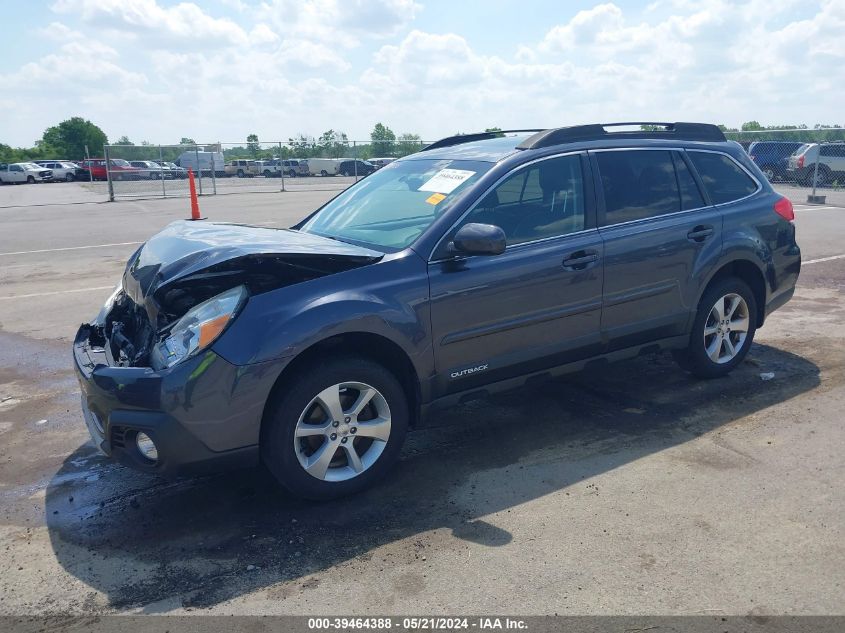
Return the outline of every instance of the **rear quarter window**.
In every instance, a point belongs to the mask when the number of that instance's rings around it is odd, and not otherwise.
[[[713,204],[725,204],[749,196],[757,191],[758,185],[735,161],[726,155],[718,153],[695,151],[689,151],[688,154]]]

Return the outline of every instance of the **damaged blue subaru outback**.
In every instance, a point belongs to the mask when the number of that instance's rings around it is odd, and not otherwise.
[[[119,285],[94,321],[80,327],[73,346],[84,416],[95,445],[107,456],[142,471],[166,475],[263,463],[281,484],[298,496],[321,499],[352,493],[382,478],[398,456],[407,431],[424,423],[435,409],[586,366],[670,349],[683,369],[703,378],[724,376],[741,363],[766,317],[792,297],[801,264],[790,201],[776,193],[752,160],[714,125],[689,123],[591,125],[462,135],[439,141],[362,179],[288,230],[209,222],[173,222],[132,254]]]

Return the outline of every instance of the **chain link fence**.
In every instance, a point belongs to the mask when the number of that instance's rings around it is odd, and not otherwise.
[[[420,140],[351,141],[341,137],[315,139],[303,137],[292,141],[200,144],[194,145],[106,145],[104,158],[94,160],[94,178],[107,182],[109,200],[181,196],[188,196],[187,172],[190,168],[196,176],[198,194],[203,195],[250,192],[307,191],[340,191],[399,157],[418,151],[430,143]]]
[[[199,195],[250,192],[309,191],[340,191],[399,157],[417,152],[430,143],[417,139],[362,141],[348,140],[342,135],[325,134],[319,138],[303,136],[286,141],[176,145],[106,145],[104,159],[91,159],[93,178],[107,182],[109,200],[180,196],[189,196],[187,169],[194,170]],[[796,202],[824,202],[832,197],[845,205],[845,128],[805,128],[725,132],[727,139],[739,142],[776,188]]]
[[[192,170],[195,176],[197,190],[200,195],[216,194],[216,179],[224,174],[224,161],[222,152],[217,144],[201,145],[105,145],[103,159],[92,159],[91,169],[94,179],[103,180],[107,183],[109,200],[121,199],[189,196],[188,169]]]
[[[831,196],[845,200],[845,128],[816,128],[812,129],[783,129],[733,132],[725,132],[726,137],[741,144],[752,159],[776,188],[795,202],[824,202]]]

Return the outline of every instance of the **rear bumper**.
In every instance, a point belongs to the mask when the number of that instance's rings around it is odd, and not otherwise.
[[[91,343],[93,326],[85,324],[80,327],[73,345],[75,367],[81,391],[82,409],[92,439],[99,450],[112,459],[138,470],[165,476],[211,472],[257,464],[258,440],[264,404],[278,374],[275,365],[266,364],[238,367],[209,350],[168,369],[157,372],[150,368],[109,366],[104,349]],[[135,441],[139,431],[147,434],[157,446],[158,458],[155,462],[146,459],[137,448]]]

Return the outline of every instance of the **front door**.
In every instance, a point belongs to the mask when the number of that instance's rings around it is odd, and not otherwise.
[[[435,397],[586,357],[599,352],[603,254],[602,240],[595,226],[594,202],[590,187],[585,187],[585,173],[590,173],[586,158],[578,153],[541,160],[517,170],[493,187],[452,231],[469,222],[499,225],[506,233],[508,245],[504,254],[493,256],[448,257],[440,250],[429,265],[433,340],[436,368]]]

